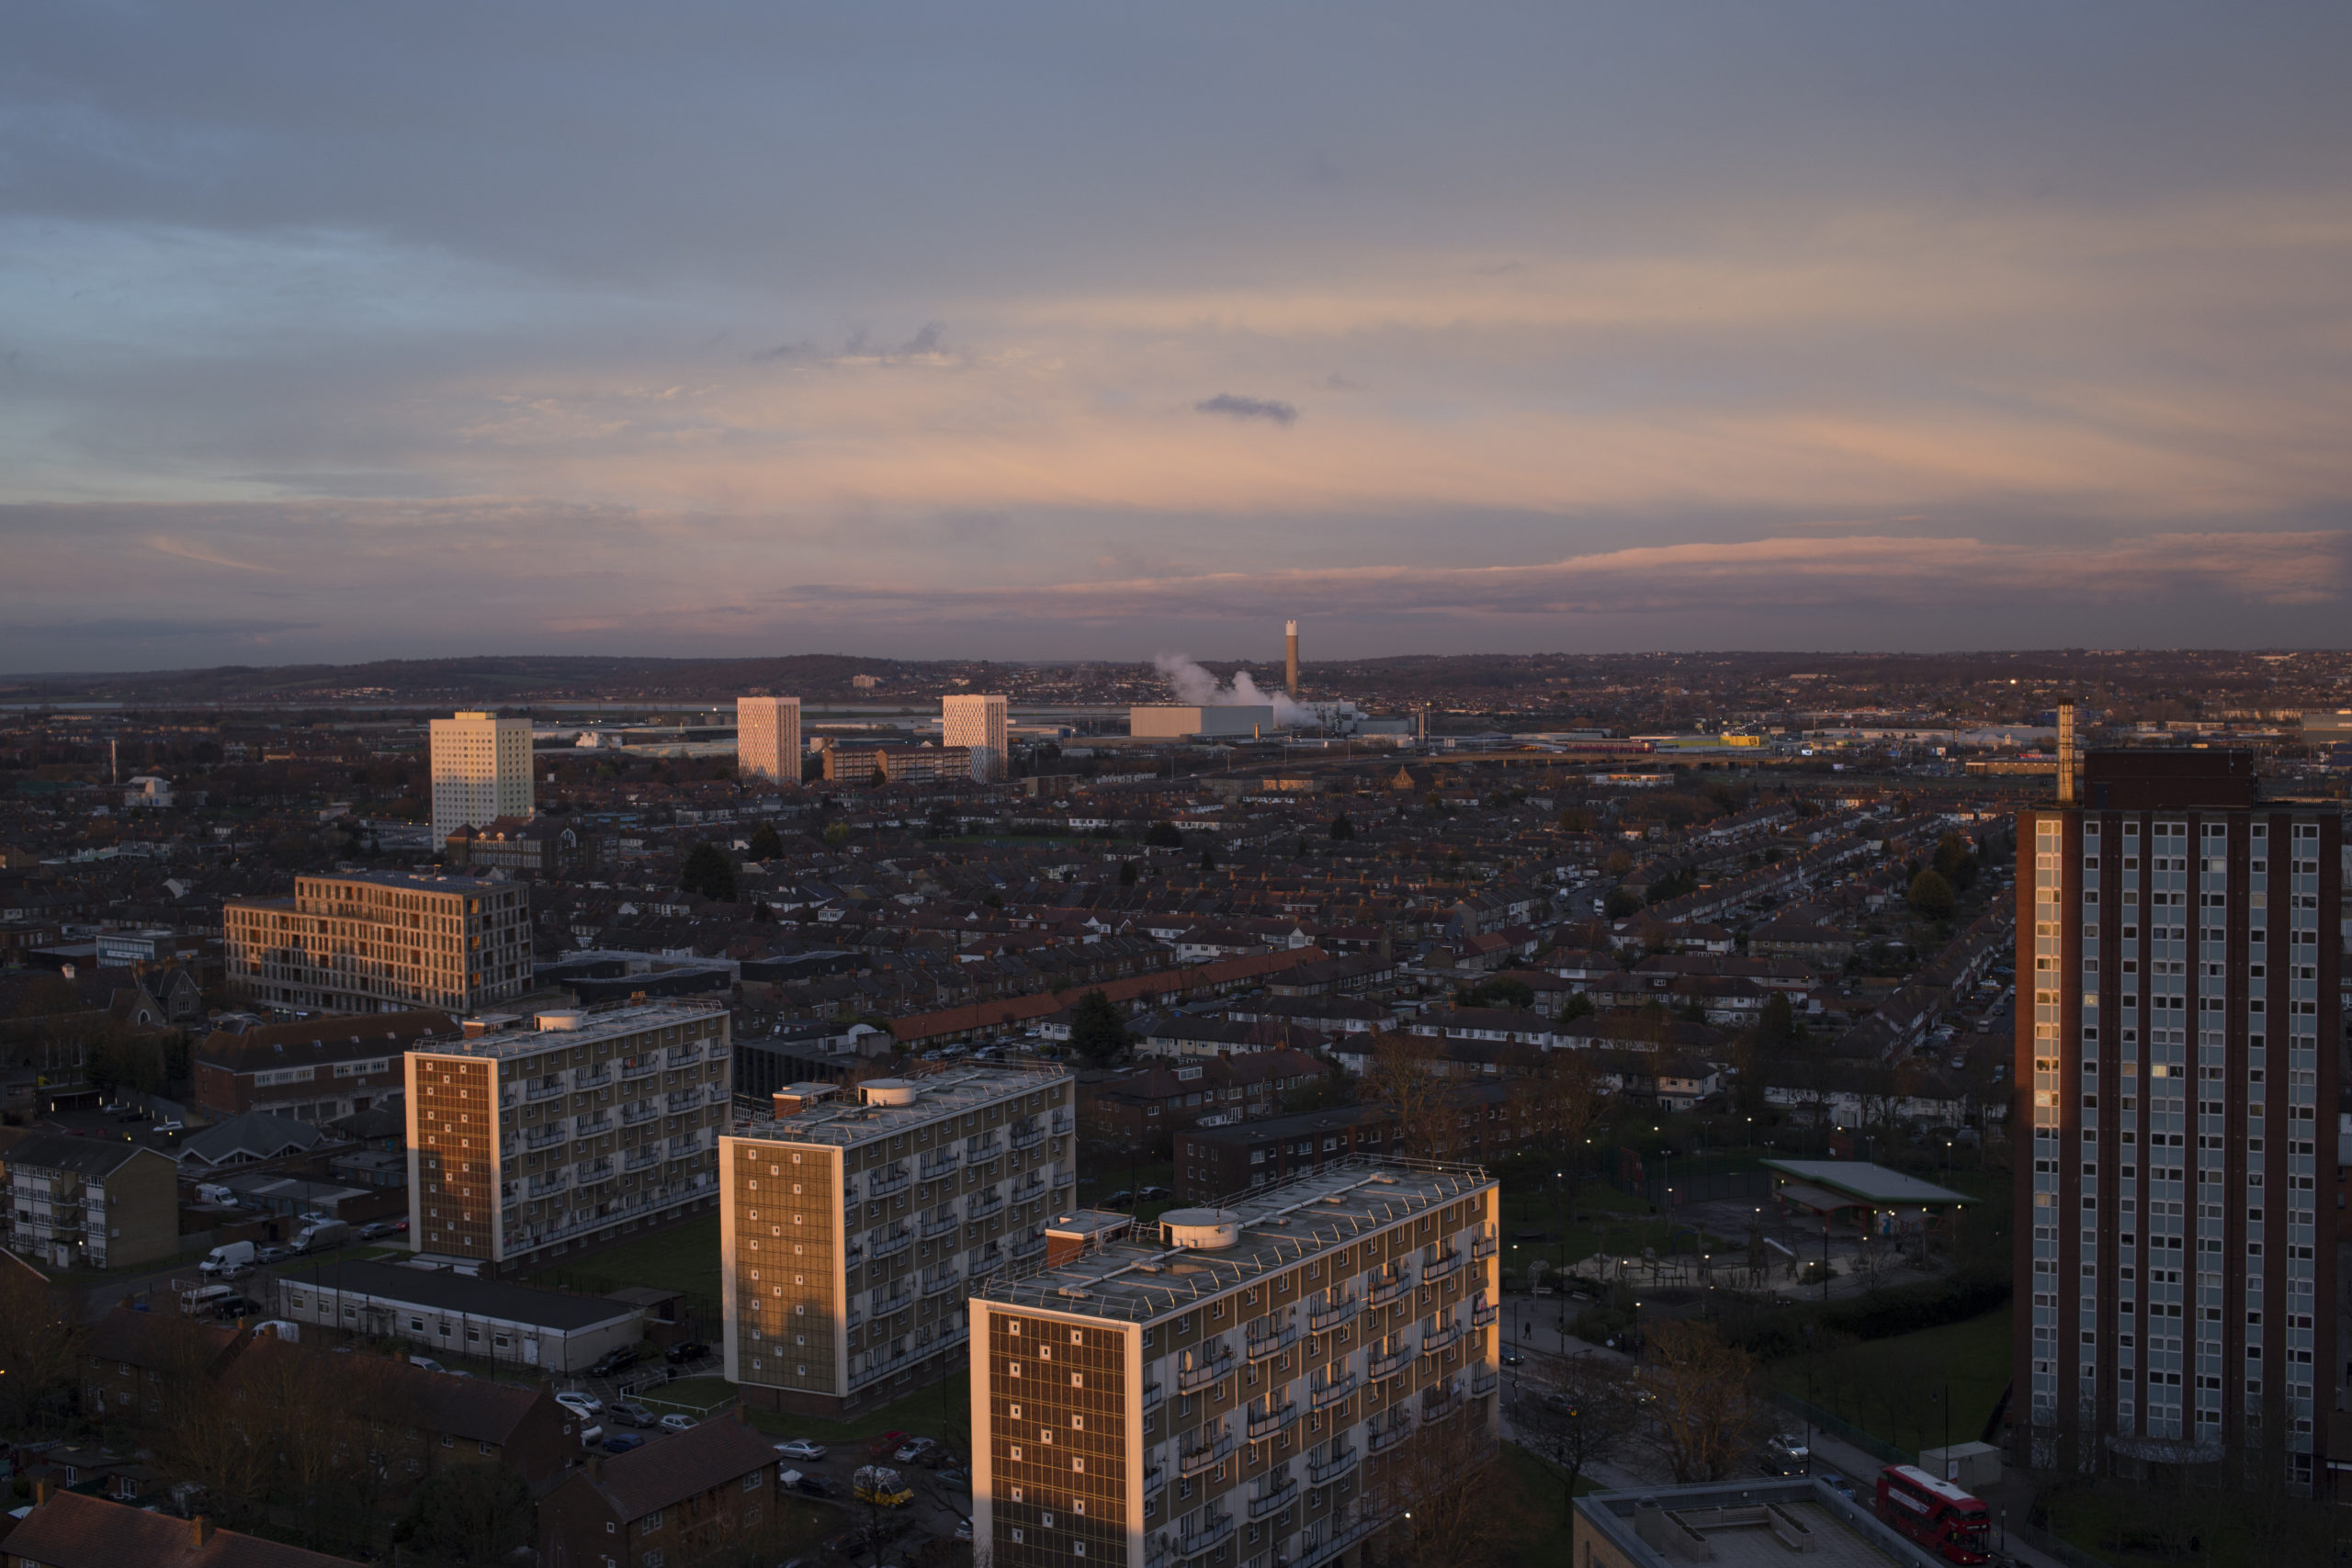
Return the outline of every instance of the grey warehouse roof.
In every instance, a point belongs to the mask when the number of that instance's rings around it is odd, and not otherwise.
[[[1964,1195],[1866,1161],[1821,1161],[1767,1159],[1760,1161],[1763,1166],[1803,1183],[1825,1189],[1858,1201],[1890,1205],[1962,1205],[1975,1201]]]
[[[277,1270],[280,1286],[306,1286],[313,1290],[365,1296],[385,1303],[527,1325],[564,1333],[577,1332],[631,1315],[638,1308],[603,1298],[582,1296],[456,1274],[374,1262],[329,1262],[299,1270]]]

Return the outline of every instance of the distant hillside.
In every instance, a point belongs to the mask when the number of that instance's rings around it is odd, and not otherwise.
[[[521,703],[535,700],[638,699],[683,700],[735,695],[759,688],[799,694],[847,695],[854,674],[876,674],[890,688],[914,689],[925,682],[916,667],[899,660],[804,654],[780,658],[713,660],[628,657],[514,656],[379,661],[352,665],[227,666],[197,670],[0,677],[0,701],[184,703],[302,702]]]

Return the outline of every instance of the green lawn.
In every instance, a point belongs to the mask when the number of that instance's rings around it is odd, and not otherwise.
[[[1505,1471],[1516,1484],[1518,1510],[1524,1520],[1524,1530],[1512,1543],[1511,1562],[1528,1568],[1571,1568],[1571,1529],[1563,1518],[1563,1473],[1531,1451],[1513,1442],[1501,1444]],[[1578,1496],[1598,1489],[1589,1480],[1579,1480]]]
[[[639,1402],[659,1411],[677,1411],[702,1418],[716,1413],[737,1400],[738,1389],[718,1375],[681,1379],[641,1391],[637,1396]]]
[[[1769,1372],[1776,1387],[1828,1411],[1910,1452],[1944,1444],[1947,1429],[1953,1443],[1977,1440],[2010,1379],[2012,1308],[2006,1306],[1976,1318],[1881,1340],[1845,1345],[1827,1352],[1790,1357],[1771,1364]],[[1943,1399],[1948,1389],[1951,1404],[1948,1427]]]
[[[752,1409],[748,1412],[752,1426],[778,1437],[804,1437],[830,1446],[862,1445],[888,1431],[899,1430],[944,1440],[960,1459],[969,1456],[969,1372],[960,1368],[942,1382],[922,1386],[893,1403],[844,1421]]]
[[[712,1213],[628,1240],[593,1254],[538,1270],[528,1278],[532,1283],[601,1293],[630,1285],[684,1291],[707,1310],[716,1311],[721,1300],[720,1219]]]

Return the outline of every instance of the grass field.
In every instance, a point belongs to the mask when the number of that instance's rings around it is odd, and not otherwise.
[[[962,1459],[969,1454],[969,1371],[958,1369],[941,1382],[921,1386],[893,1403],[848,1420],[839,1421],[753,1409],[749,1412],[752,1426],[778,1437],[804,1437],[830,1446],[863,1445],[887,1431],[899,1430],[943,1440]]]
[[[1774,1386],[1851,1422],[1894,1446],[1913,1452],[1946,1442],[1976,1441],[2010,1379],[2012,1308],[2006,1307],[1976,1318],[1886,1339],[1841,1346],[1831,1351],[1786,1358],[1769,1370]],[[1944,1400],[1947,1389],[1951,1399],[1948,1427]]]
[[[536,1271],[528,1282],[601,1292],[630,1285],[683,1291],[715,1308],[721,1298],[720,1222],[717,1213],[693,1219],[665,1230],[637,1237],[580,1258]]]
[[[1514,1443],[1502,1443],[1504,1471],[1513,1485],[1509,1503],[1522,1525],[1512,1543],[1510,1561],[1526,1568],[1571,1568],[1571,1529],[1563,1518],[1562,1473],[1532,1452]],[[1578,1483],[1578,1496],[1596,1489],[1589,1481]]]
[[[636,1395],[638,1401],[662,1414],[675,1410],[700,1419],[735,1403],[739,1391],[720,1376],[700,1376],[681,1379],[645,1389]]]

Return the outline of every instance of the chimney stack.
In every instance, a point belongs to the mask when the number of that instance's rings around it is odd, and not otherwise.
[[[198,1514],[190,1519],[190,1543],[192,1547],[201,1548],[207,1544],[212,1535],[212,1524],[208,1516]]]
[[[2062,702],[2057,706],[2058,802],[2062,807],[2076,804],[2076,784],[2077,756],[2075,743],[2075,710],[2073,702]]]
[[[1288,695],[1295,701],[1298,698],[1300,690],[1298,626],[1296,620],[1288,620],[1285,625],[1286,661],[1285,687]]]

